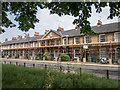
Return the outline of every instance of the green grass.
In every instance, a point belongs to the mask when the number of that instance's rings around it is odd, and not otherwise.
[[[3,88],[117,88],[118,86],[118,82],[119,81],[110,79],[108,80],[104,78],[100,78],[95,76],[95,75],[91,74],[87,74],[83,73],[80,77],[79,73],[77,74],[67,73],[67,74],[59,72],[58,72],[55,70],[46,70],[37,68],[33,68],[20,66],[11,65],[7,64],[3,64],[2,67],[3,71],[2,76],[2,84]]]

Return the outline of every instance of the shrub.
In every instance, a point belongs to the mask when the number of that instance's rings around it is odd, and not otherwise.
[[[61,57],[61,61],[70,61],[70,56],[66,54],[63,53],[59,56]]]
[[[2,55],[2,58],[5,58],[5,55]]]
[[[52,55],[47,52],[43,54],[43,58],[44,56],[46,61],[47,60],[47,56],[51,56]]]

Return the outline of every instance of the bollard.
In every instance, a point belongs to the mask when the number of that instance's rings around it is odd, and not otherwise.
[[[68,67],[68,74],[70,72],[69,68],[69,64]]]
[[[10,63],[11,65],[11,60]]]
[[[47,69],[47,65],[45,63],[45,69]]]
[[[82,68],[80,66],[80,75],[81,77]]]
[[[6,61],[3,62],[6,64]]]
[[[18,65],[18,62],[16,62],[16,65]]]
[[[62,70],[62,66],[60,66],[60,73]]]
[[[24,63],[24,68],[26,65],[26,63]]]
[[[109,79],[109,70],[107,70],[107,79]]]
[[[33,67],[35,67],[35,64],[33,64]]]

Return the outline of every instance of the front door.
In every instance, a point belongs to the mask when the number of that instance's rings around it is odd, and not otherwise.
[[[115,60],[118,61],[119,58],[120,60],[120,48],[117,48],[115,52],[116,56]]]

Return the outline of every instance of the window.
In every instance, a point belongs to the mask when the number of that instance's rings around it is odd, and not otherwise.
[[[85,36],[84,39],[84,43],[91,43],[91,37],[87,36]]]
[[[15,48],[17,48],[17,44],[15,44]]]
[[[77,57],[79,57],[80,53],[79,55],[79,50],[74,50],[74,55],[75,59]]]
[[[56,45],[59,45],[59,40],[56,40]]]
[[[56,49],[54,52],[54,57],[58,57],[58,51]]]
[[[21,48],[21,44],[19,44],[19,48]]]
[[[80,42],[80,38],[74,38],[74,44],[79,44]]]
[[[41,42],[39,42],[39,48],[41,46]]]
[[[33,42],[33,47],[35,47],[35,42]]]
[[[100,55],[100,60],[102,58],[106,58],[106,49],[99,49]]]
[[[50,37],[52,37],[52,31],[50,34]]]
[[[99,42],[105,42],[106,40],[105,39],[105,35],[100,35],[99,38]]]
[[[67,44],[66,43],[66,39],[63,39],[63,45]]]
[[[114,33],[114,41],[116,42],[120,41],[120,33]]]
[[[23,42],[23,47],[24,49],[25,45]]]

